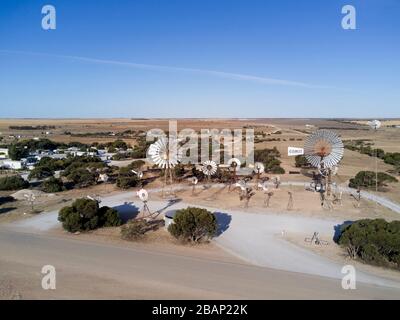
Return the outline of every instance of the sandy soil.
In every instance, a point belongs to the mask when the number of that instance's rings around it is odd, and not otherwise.
[[[304,248],[319,255],[327,258],[333,261],[340,263],[341,265],[345,265],[349,264],[354,266],[358,270],[373,274],[389,279],[400,282],[400,272],[397,270],[390,269],[382,267],[374,266],[363,263],[362,261],[350,259],[346,253],[341,247],[331,240],[329,236],[321,235],[321,239],[328,242],[328,244],[319,245],[311,244],[305,241],[305,238],[310,237],[310,234],[306,234],[286,232],[283,238],[287,241],[294,244],[299,247]]]

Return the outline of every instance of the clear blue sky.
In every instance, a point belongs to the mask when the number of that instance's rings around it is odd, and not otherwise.
[[[0,117],[400,117],[400,0],[394,0],[308,0],[176,0],[160,1],[89,0],[47,1],[25,0],[0,0]],[[41,7],[46,4],[53,4],[57,11],[57,30],[45,31],[41,28]],[[346,4],[353,4],[357,10],[357,30],[342,30],[341,25],[341,7]]]

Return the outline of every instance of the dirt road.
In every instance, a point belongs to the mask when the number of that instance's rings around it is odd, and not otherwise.
[[[319,277],[281,271],[239,263],[234,263],[155,251],[151,251],[49,236],[12,231],[2,226],[0,230],[0,298],[62,298],[101,298],[148,299],[152,298],[185,299],[197,298],[202,299],[220,298],[225,299],[249,298],[256,299],[296,298],[307,299],[338,299],[383,298],[396,299],[400,298],[400,291],[395,289],[364,285],[359,285],[356,290],[342,290],[340,281]],[[41,267],[49,263],[57,269],[57,290],[42,290],[41,285]]]

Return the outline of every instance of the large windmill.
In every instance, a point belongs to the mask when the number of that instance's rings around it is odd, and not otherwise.
[[[153,163],[157,165],[160,168],[164,170],[163,196],[164,194],[164,189],[168,182],[171,187],[173,183],[173,169],[180,161],[182,157],[182,149],[178,145],[178,139],[172,138],[160,137],[157,141],[150,145],[148,150],[148,154]]]
[[[344,153],[344,144],[336,133],[328,130],[318,130],[306,138],[304,149],[304,154],[308,162],[314,167],[318,168],[320,174],[325,178],[326,184],[325,189],[329,197],[331,192],[332,175],[336,174],[338,164],[342,158]]]

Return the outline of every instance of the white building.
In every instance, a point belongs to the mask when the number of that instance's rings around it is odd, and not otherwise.
[[[15,170],[22,169],[24,165],[24,163],[21,159],[21,161],[16,161],[8,159],[3,159],[5,160],[0,160],[0,166],[9,169],[13,169]]]

